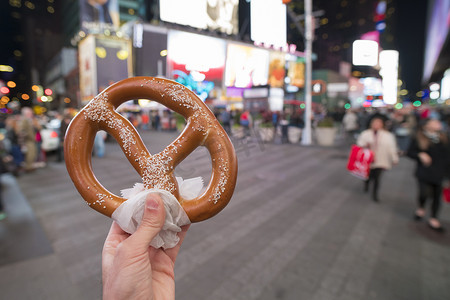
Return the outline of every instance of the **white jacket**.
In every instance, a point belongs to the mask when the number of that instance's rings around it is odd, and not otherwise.
[[[368,148],[374,152],[374,161],[371,166],[371,168],[379,168],[388,169],[392,168],[392,164],[398,163],[399,159],[397,151],[397,147],[396,142],[394,135],[389,132],[385,130],[379,130],[376,135],[372,129],[368,129],[363,131],[358,138],[357,143],[358,146]]]
[[[347,112],[344,116],[342,122],[345,130],[348,131],[357,130],[358,128],[358,118],[356,114],[352,112]]]

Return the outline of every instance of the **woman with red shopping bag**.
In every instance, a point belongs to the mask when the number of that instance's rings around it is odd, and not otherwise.
[[[384,170],[388,170],[391,169],[393,164],[397,164],[399,159],[394,135],[388,131],[384,129],[385,125],[385,117],[379,113],[371,117],[369,124],[369,128],[361,133],[357,140],[357,145],[361,147],[370,149],[374,155],[374,159],[370,167],[369,178],[364,183],[364,188],[366,192],[368,192],[370,183],[373,183],[372,198],[375,202],[379,201],[378,193],[381,176]]]
[[[425,215],[425,204],[429,193],[431,192],[432,201],[431,210],[431,217],[428,224],[435,231],[442,232],[443,228],[437,218],[440,208],[443,180],[450,167],[450,152],[448,138],[442,131],[442,125],[440,121],[432,119],[424,120],[408,150],[408,156],[417,161],[417,166],[415,174],[418,180],[418,188],[419,192],[418,199],[418,206],[414,216],[415,220],[421,220]]]

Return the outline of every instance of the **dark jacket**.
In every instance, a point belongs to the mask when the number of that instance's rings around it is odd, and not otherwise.
[[[422,150],[418,144],[417,139],[413,139],[408,150],[407,155],[411,158],[417,160],[417,166],[415,174],[417,178],[421,181],[433,184],[441,185],[447,171],[450,167],[450,150],[449,145],[442,142],[436,143],[431,143],[427,150]],[[431,165],[427,167],[423,165],[418,156],[419,152],[425,152],[431,157],[432,161]]]

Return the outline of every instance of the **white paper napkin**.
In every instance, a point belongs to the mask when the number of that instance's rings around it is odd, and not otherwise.
[[[160,189],[146,189],[142,183],[136,183],[133,188],[125,189],[121,191],[123,197],[127,199],[116,209],[112,215],[112,219],[125,231],[131,234],[135,232],[142,220],[146,198],[149,193],[158,193],[163,200],[166,213],[166,217],[165,222],[161,231],[152,241],[150,245],[156,248],[161,248],[167,249],[175,247],[179,241],[177,233],[181,231],[181,227],[191,223],[186,213],[176,198],[168,191]],[[180,177],[176,177],[178,183],[180,195],[187,200],[197,197],[200,193],[203,187],[203,181],[201,177],[192,178],[184,180]]]

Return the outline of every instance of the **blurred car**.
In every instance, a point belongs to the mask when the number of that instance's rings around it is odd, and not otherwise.
[[[60,139],[59,141],[59,136],[61,121],[57,119],[53,119],[48,122],[48,123],[44,125],[40,132],[42,141],[41,147],[43,151],[48,152],[57,150],[59,147]]]

